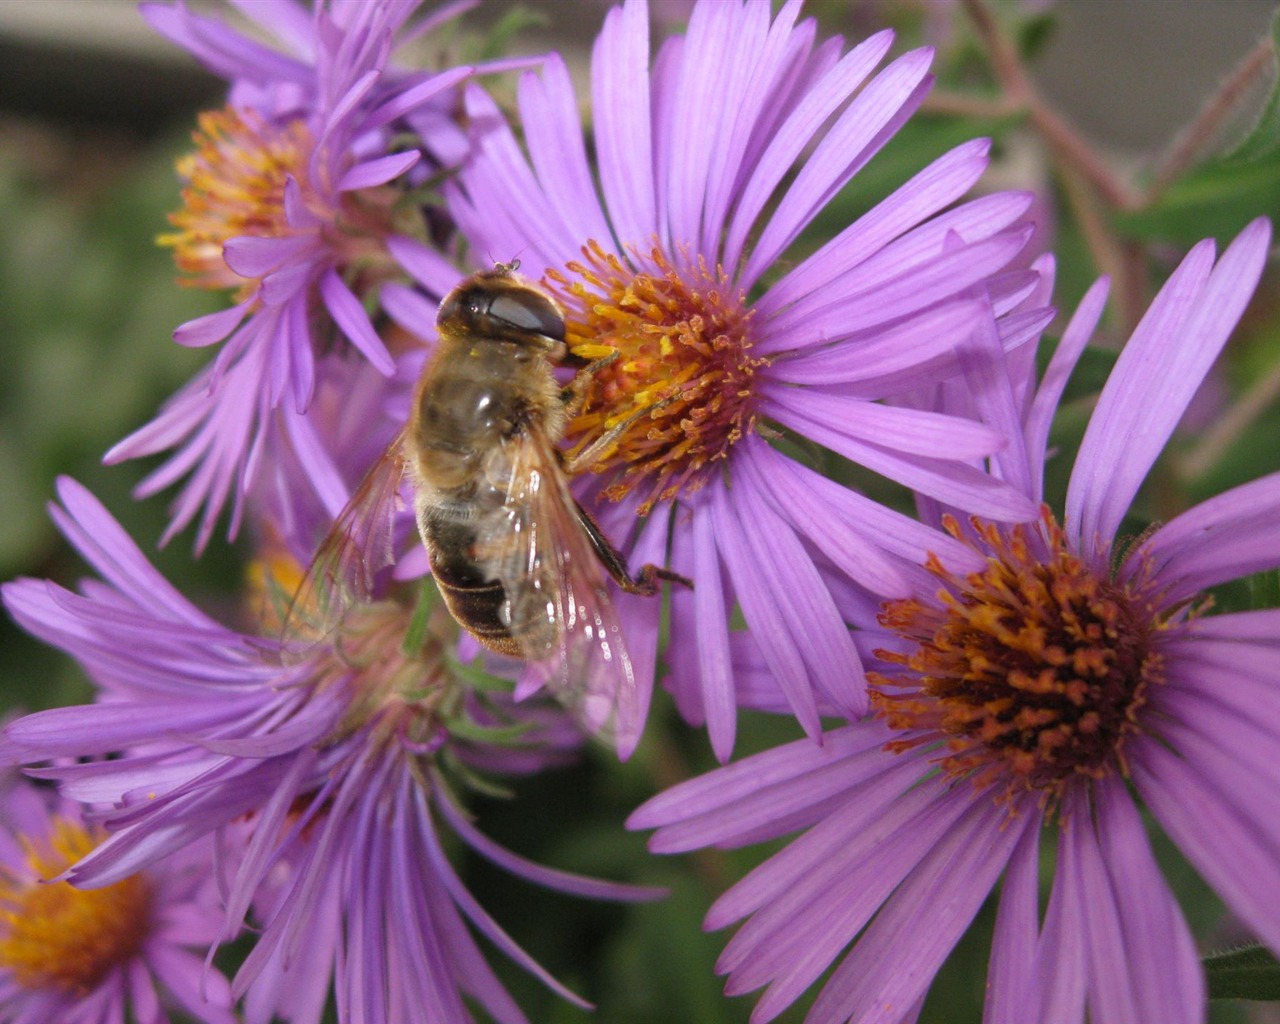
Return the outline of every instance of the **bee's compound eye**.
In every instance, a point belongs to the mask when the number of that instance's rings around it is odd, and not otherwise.
[[[509,329],[541,335],[563,341],[565,329],[563,317],[554,303],[547,297],[531,289],[520,289],[503,291],[493,296],[488,309],[489,316]]]

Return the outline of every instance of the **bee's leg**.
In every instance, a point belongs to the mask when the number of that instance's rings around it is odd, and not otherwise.
[[[650,596],[657,593],[659,580],[665,580],[694,589],[693,580],[653,564],[645,564],[633,578],[622,555],[611,543],[591,516],[579,505],[575,503],[578,520],[583,527],[600,561],[613,579],[624,592]]]
[[[586,397],[586,393],[594,376],[606,367],[617,361],[621,356],[621,350],[615,349],[608,356],[582,365],[571,381],[561,391],[561,399],[568,417],[573,418],[581,409]],[[561,365],[569,365],[577,358],[571,356],[561,361]]]
[[[573,475],[601,460],[609,450],[613,448],[625,432],[641,418],[665,407],[675,401],[675,396],[669,396],[650,405],[642,407],[603,433],[590,444],[564,463],[566,472]]]

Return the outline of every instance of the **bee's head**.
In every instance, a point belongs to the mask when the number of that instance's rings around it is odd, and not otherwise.
[[[494,270],[477,273],[457,285],[442,301],[437,316],[437,327],[441,334],[473,339],[511,342],[549,351],[564,347],[565,327],[563,312],[555,300],[531,283],[515,274],[512,267],[500,263]]]

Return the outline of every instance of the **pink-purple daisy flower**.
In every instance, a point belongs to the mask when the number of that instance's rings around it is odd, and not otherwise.
[[[226,979],[203,963],[204,950],[219,937],[223,919],[206,850],[190,849],[100,889],[76,890],[61,876],[106,837],[101,827],[82,817],[78,806],[11,774],[0,780],[0,1017],[7,1024],[113,1024],[127,1019],[165,1024],[174,1010],[207,1024],[235,1024]]]
[[[184,478],[166,539],[200,516],[196,548],[203,548],[229,499],[233,536],[242,520],[244,498],[267,445],[299,448],[279,410],[306,412],[316,385],[318,363],[357,356],[389,376],[395,365],[362,302],[397,270],[385,247],[388,237],[414,229],[421,216],[399,185],[411,171],[455,159],[463,138],[447,116],[453,88],[473,71],[465,66],[433,73],[399,70],[389,62],[395,44],[458,12],[458,4],[410,27],[420,0],[373,0],[357,3],[319,0],[312,9],[295,2],[247,5],[243,11],[282,46],[280,50],[181,6],[144,5],[143,12],[154,27],[232,83],[226,108],[201,115],[195,151],[179,162],[185,205],[172,219],[176,230],[160,240],[172,246],[188,285],[233,290],[234,305],[180,326],[174,340],[189,347],[222,344],[217,358],[165,406],[156,419],[116,445],[106,456],[110,462],[173,450],[173,454],[139,486],[141,496],[153,494]],[[423,135],[405,149],[407,119],[415,116]]]
[[[751,1015],[755,1024],[772,1020],[835,964],[805,1019],[810,1023],[914,1021],[936,971],[1002,875],[984,1016],[988,1022],[1203,1021],[1206,989],[1194,939],[1160,870],[1143,819],[1143,806],[1248,928],[1275,951],[1280,949],[1280,708],[1275,698],[1280,609],[1211,614],[1206,588],[1280,565],[1280,475],[1265,477],[1204,502],[1130,541],[1118,535],[1133,499],[1257,286],[1271,234],[1260,220],[1247,227],[1216,263],[1211,241],[1196,245],[1161,291],[1123,350],[1093,414],[1072,472],[1062,523],[1045,507],[1040,522],[1011,526],[945,517],[950,531],[985,560],[977,572],[931,558],[932,587],[885,605],[866,643],[877,646],[872,718],[826,734],[821,747],[805,741],[757,755],[661,794],[634,814],[631,826],[657,829],[651,848],[665,852],[754,842],[804,832],[722,896],[706,918],[710,929],[745,920],[718,962],[732,994],[768,987]],[[1105,287],[1087,294],[1037,390],[1025,396],[998,359],[984,371],[979,350],[968,368],[984,418],[1011,424],[1014,437],[999,470],[1039,501],[1049,422],[1065,381],[1101,312]],[[1040,911],[1041,853],[1057,847],[1048,905]]]
[[[556,704],[511,702],[510,686],[489,692],[470,685],[455,659],[457,629],[428,582],[417,605],[386,599],[353,607],[332,635],[280,639],[231,629],[200,611],[162,578],[102,506],[84,488],[64,478],[52,514],[67,538],[101,576],[74,593],[42,580],[22,579],[3,586],[4,603],[19,624],[79,659],[101,691],[99,704],[54,709],[19,719],[7,728],[0,753],[9,763],[53,762],[31,772],[59,781],[63,795],[92,806],[111,836],[69,871],[73,884],[94,887],[112,885],[203,837],[219,832],[230,874],[225,890],[228,929],[250,918],[260,936],[233,983],[233,995],[246,997],[256,1022],[281,1013],[296,1024],[318,1022],[331,981],[343,1021],[469,1020],[468,999],[505,1024],[525,1019],[478,950],[470,927],[555,990],[581,1004],[516,945],[468,892],[445,855],[445,828],[483,856],[536,883],[594,898],[652,898],[657,892],[572,876],[528,863],[485,838],[468,819],[461,802],[470,778],[521,775],[562,762],[578,748],[582,736]],[[110,760],[69,763],[65,760],[106,755]]]
[[[952,504],[1007,522],[1034,516],[1034,505],[1009,485],[968,464],[1005,444],[998,431],[975,421],[879,402],[958,373],[957,347],[993,307],[1007,347],[1030,340],[1046,314],[1009,315],[1036,291],[1036,273],[1009,269],[1026,244],[1028,195],[1003,192],[954,207],[986,167],[988,143],[976,140],[937,160],[807,258],[796,255],[797,237],[910,117],[929,86],[929,51],[908,52],[876,73],[893,40],[883,32],[842,53],[842,39],[817,40],[815,24],[789,2],[774,16],[768,2],[706,2],[694,6],[686,35],[666,40],[651,62],[648,6],[634,0],[609,12],[592,57],[593,173],[567,68],[554,56],[519,82],[519,104],[527,157],[492,100],[477,88],[466,89],[466,112],[477,133],[472,157],[445,189],[451,211],[475,258],[519,259],[565,306],[569,348],[583,360],[607,359],[567,437],[572,453],[619,428],[580,494],[633,564],[664,562],[696,584],[671,593],[671,684],[686,715],[707,725],[713,748],[725,760],[733,747],[737,707],[729,622],[738,605],[792,712],[812,737],[820,733],[819,706],[860,715],[867,701],[858,655],[826,580],[835,572],[887,596],[905,594],[930,536],[921,525],[823,477],[770,444],[780,433],[806,438],[855,463]],[[652,649],[659,635],[660,602],[622,595],[630,647]]]

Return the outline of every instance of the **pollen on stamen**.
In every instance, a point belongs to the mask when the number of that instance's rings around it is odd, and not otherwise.
[[[312,141],[306,125],[297,119],[278,126],[249,111],[228,107],[200,114],[193,139],[197,148],[177,161],[177,172],[184,183],[182,208],[168,216],[176,231],[158,236],[157,243],[173,249],[183,285],[217,290],[231,288],[247,293],[254,284],[230,270],[223,257],[223,245],[238,236],[283,237],[290,233],[284,210],[285,183],[291,177],[304,187]]]
[[[26,871],[0,867],[0,970],[8,970],[19,986],[28,989],[51,989],[80,994],[89,992],[112,969],[126,964],[138,954],[151,929],[151,890],[143,875],[135,875],[113,885],[97,889],[78,889],[65,882],[48,882],[100,844],[104,834],[58,818],[50,836],[39,840],[23,839]]]
[[[639,271],[592,240],[583,249],[583,259],[547,273],[547,285],[566,310],[566,338],[573,354],[589,362],[613,357],[597,374],[568,432],[572,456],[616,430],[613,443],[588,469],[611,477],[604,496],[616,501],[640,488],[640,514],[648,514],[654,503],[702,486],[715,465],[725,459],[736,442],[757,428],[757,373],[768,361],[752,355],[751,309],[721,267],[710,268],[703,259],[672,261],[656,246],[636,259]]]
[[[1142,729],[1141,713],[1153,686],[1163,682],[1162,658],[1153,641],[1164,624],[1141,582],[1122,584],[1100,574],[1068,549],[1063,531],[1046,508],[1041,523],[1004,529],[974,520],[978,541],[966,540],[988,556],[984,571],[959,578],[932,558],[927,567],[942,584],[935,603],[913,598],[887,603],[881,612],[881,624],[914,643],[908,653],[878,651],[878,656],[901,669],[893,674],[870,674],[875,712],[892,727],[913,734],[888,745],[898,751],[940,743],[939,766],[947,775],[998,789],[997,798],[1009,800],[1028,790],[1039,791],[1048,803],[1057,803],[1071,780],[1127,773],[1125,742]],[[965,539],[956,521],[945,523],[954,537]]]

